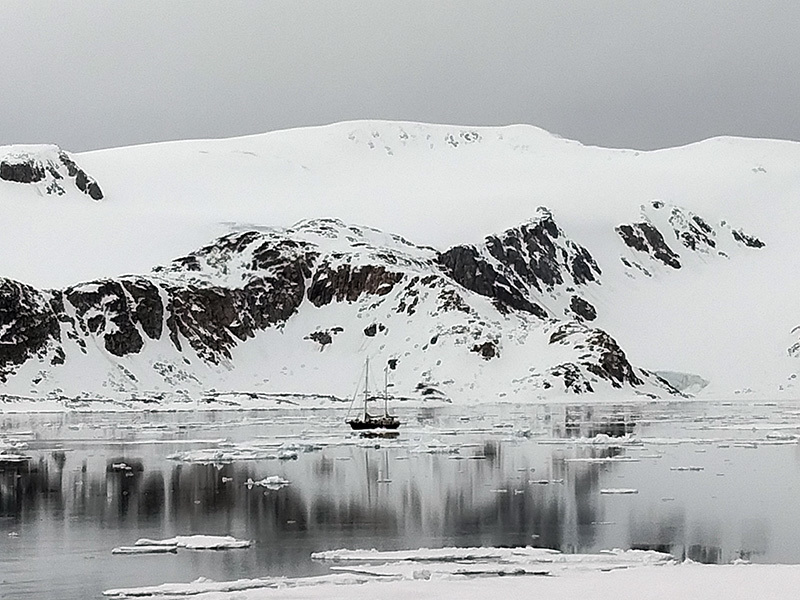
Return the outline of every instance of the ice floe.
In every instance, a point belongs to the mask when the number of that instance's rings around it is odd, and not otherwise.
[[[404,562],[437,564],[455,563],[462,564],[470,562],[499,562],[510,565],[540,564],[601,565],[607,566],[611,565],[664,564],[674,560],[671,555],[653,551],[613,549],[596,554],[566,554],[554,549],[527,547],[506,548],[498,547],[448,547],[448,548],[389,551],[340,549],[312,553],[313,560],[336,563],[390,564]]]
[[[284,443],[278,446],[267,444],[220,444],[213,448],[192,450],[171,454],[166,458],[179,462],[203,464],[230,464],[236,462],[266,460],[297,460],[302,452],[314,452],[322,447],[317,444]]]
[[[179,549],[196,550],[221,550],[249,548],[252,543],[248,540],[240,540],[230,536],[221,536],[197,534],[186,536],[178,536],[161,540],[142,538],[136,541],[133,546],[122,546],[112,549],[112,554],[145,554],[175,552]]]
[[[31,458],[20,451],[26,450],[28,446],[27,443],[18,439],[0,439],[0,463],[20,463],[29,461]]]
[[[257,481],[255,481],[250,478],[249,477],[245,483],[249,490],[256,486],[263,487],[272,490],[278,490],[289,485],[289,481],[278,475],[272,475]]]
[[[616,456],[614,457],[588,457],[566,458],[564,462],[581,463],[612,463],[623,462],[628,463],[635,462],[639,462],[639,459],[634,457],[620,456]]]

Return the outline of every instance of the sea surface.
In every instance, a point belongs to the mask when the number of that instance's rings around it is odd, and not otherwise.
[[[766,563],[800,563],[800,402],[752,403],[683,401],[666,403],[451,406],[397,409],[403,424],[396,438],[364,438],[344,426],[344,412],[336,409],[234,410],[124,413],[0,414],[0,445],[14,443],[26,460],[0,462],[0,598],[101,599],[103,590],[192,581],[200,577],[222,580],[280,575],[295,577],[329,573],[327,565],[311,561],[311,552],[340,548],[412,549],[452,546],[537,546],[582,554],[615,548],[655,549],[700,562],[727,563],[738,559]],[[133,545],[138,538],[160,539],[191,534],[229,535],[253,542],[250,548],[151,555],[112,555],[114,547]],[[274,474],[290,482],[278,490],[251,484]]]

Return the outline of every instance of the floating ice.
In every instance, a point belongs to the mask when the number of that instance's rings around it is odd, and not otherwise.
[[[178,549],[201,550],[218,550],[248,548],[252,543],[247,540],[239,540],[231,536],[219,536],[198,534],[187,536],[181,536],[160,540],[142,538],[136,541],[133,547],[119,547],[112,550],[112,554],[140,554],[162,552],[174,552]]]
[[[409,550],[403,551],[352,550],[343,549],[312,553],[312,559],[325,562],[381,565],[371,568],[373,572],[382,574],[401,573],[405,576],[411,576],[418,563],[426,563],[426,568],[434,574],[454,574],[465,565],[480,565],[479,572],[489,574],[503,568],[505,574],[509,574],[521,568],[530,574],[541,571],[541,565],[547,565],[549,569],[580,565],[584,568],[618,568],[623,566],[665,564],[674,562],[671,555],[652,551],[624,550],[615,549],[595,554],[564,554],[556,550],[544,548],[523,547],[513,548],[481,547],[451,548]]]
[[[252,442],[240,444],[224,443],[217,443],[215,448],[200,449],[176,453],[168,456],[170,460],[189,463],[208,464],[229,464],[242,461],[271,460],[297,460],[300,454],[317,451],[323,448],[323,444],[315,443],[308,443],[286,442],[280,445],[261,442]]]
[[[257,481],[256,482],[249,477],[245,483],[249,490],[256,486],[264,487],[271,490],[278,490],[290,484],[289,481],[278,475],[272,475]]]
[[[112,554],[147,554],[170,553],[177,553],[178,545],[135,545],[133,546],[126,546],[116,547],[112,549]]]
[[[638,458],[623,456],[617,456],[613,457],[588,457],[584,458],[580,457],[576,458],[569,458],[565,459],[565,462],[584,463],[605,463],[628,462],[639,462]]]
[[[0,450],[0,463],[20,463],[29,461],[31,458],[28,456],[14,452],[8,451]]]
[[[298,459],[299,455],[299,451],[292,449],[282,449],[277,455],[278,460],[294,460]]]
[[[638,494],[638,490],[631,488],[604,488],[599,490],[601,494],[615,495]]]
[[[460,448],[456,446],[447,445],[436,439],[435,439],[425,443],[421,443],[417,446],[409,450],[410,453],[417,454],[454,454],[459,452]]]
[[[17,439],[10,440],[8,439],[0,439],[0,463],[10,463],[25,462],[31,459],[30,457],[23,454],[19,451],[27,449],[28,445],[24,442]]]

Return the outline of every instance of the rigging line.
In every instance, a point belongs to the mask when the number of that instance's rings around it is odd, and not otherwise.
[[[360,383],[364,374],[364,369],[365,371],[366,366],[362,366],[355,388],[352,399],[345,417],[345,419],[348,419],[351,411],[359,392],[360,387]]]

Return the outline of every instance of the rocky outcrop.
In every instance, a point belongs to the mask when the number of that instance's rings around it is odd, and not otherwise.
[[[58,299],[27,285],[7,279],[0,279],[0,382],[5,382],[7,377],[28,360],[37,357],[43,360],[49,356],[53,364],[63,363],[64,355],[60,347],[61,338],[60,333]]]
[[[798,341],[796,341],[790,345],[787,351],[789,356],[797,358],[800,358],[800,324],[791,330],[791,335]]]
[[[594,306],[582,297],[573,294],[570,299],[570,309],[577,318],[587,321],[594,321],[597,317],[597,313]]]
[[[740,229],[737,230],[732,230],[731,233],[734,239],[745,246],[752,248],[763,248],[766,244],[758,238],[754,236],[746,234]]]
[[[33,160],[17,161],[12,161],[7,159],[0,161],[0,179],[7,181],[18,183],[35,183],[41,181],[45,176],[45,171],[41,163]]]
[[[492,299],[500,310],[521,310],[543,318],[549,314],[542,305],[541,295],[560,287],[585,285],[590,282],[598,282],[602,272],[588,250],[568,238],[556,223],[550,211],[540,207],[535,218],[518,228],[509,229],[498,236],[488,236],[482,246],[456,246],[443,253],[439,259],[444,269],[454,280],[468,289]]]
[[[624,352],[613,338],[602,330],[589,328],[577,322],[564,322],[556,325],[552,331],[549,340],[550,344],[568,344],[578,351],[582,353],[581,359],[576,365],[598,379],[604,380],[610,383],[612,387],[619,388],[625,385],[637,386],[642,385],[643,381],[635,372],[633,367],[629,362]],[[579,381],[570,374],[571,382]],[[592,379],[587,379],[590,388]],[[565,374],[572,371],[564,370]]]
[[[654,262],[679,270],[685,262],[695,256],[728,258],[734,245],[738,245],[753,248],[761,248],[765,244],[756,237],[746,234],[740,229],[734,229],[724,221],[714,226],[702,217],[681,207],[655,200],[640,207],[641,221],[630,224],[622,224],[616,227],[616,231],[626,246],[638,253],[645,255]],[[651,270],[634,259],[621,256],[622,261],[631,271],[635,270],[648,276],[652,275]]]
[[[319,307],[330,303],[334,301],[339,302],[345,301],[352,302],[356,300],[363,294],[372,294],[382,296],[388,294],[403,277],[403,273],[389,271],[383,266],[364,265],[355,267],[348,264],[332,267],[328,262],[317,266],[308,291],[308,298],[315,306]]]
[[[482,256],[477,248],[473,246],[457,246],[440,255],[440,262],[454,280],[466,288],[479,294],[493,299],[499,310],[506,311],[512,309],[524,311],[543,318],[547,316],[545,309],[527,297],[523,291],[508,279],[505,274]]]
[[[667,245],[661,232],[648,222],[639,222],[631,225],[623,224],[618,226],[616,230],[626,245],[635,250],[649,254],[653,258],[670,267],[677,269],[681,269],[681,263],[678,255]]]
[[[102,200],[103,194],[98,183],[83,171],[65,151],[59,151],[59,158],[62,164],[66,167],[68,176],[75,179],[75,184],[78,189],[88,195],[94,200]]]
[[[82,169],[77,164],[68,153],[55,146],[10,146],[0,147],[0,180],[27,185],[37,185],[41,192],[52,195],[63,195],[67,193],[66,185],[69,181],[80,191],[94,200],[102,200],[103,194],[99,184]]]

